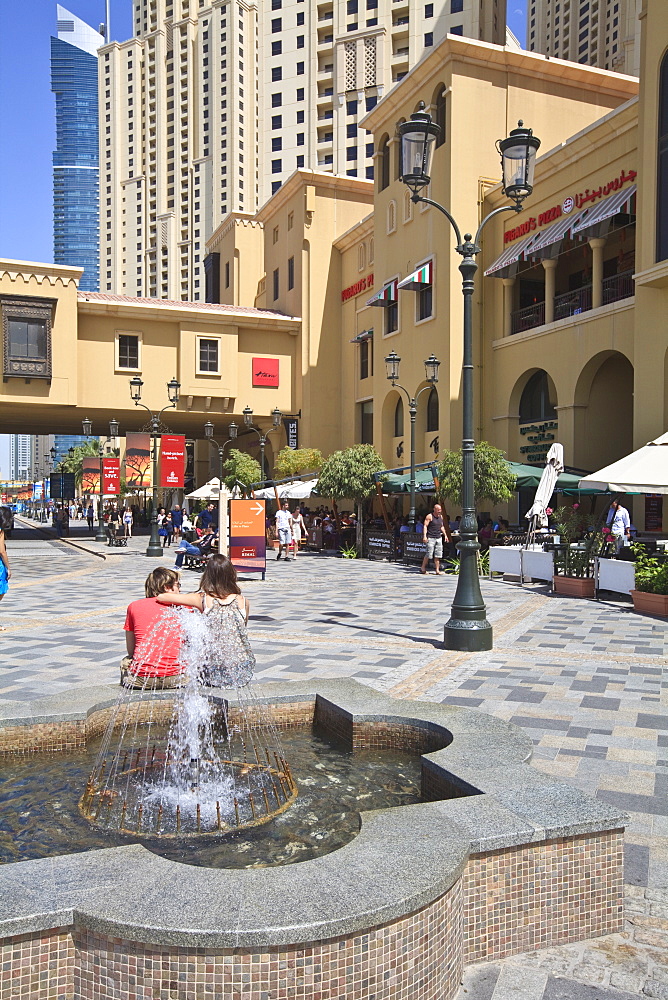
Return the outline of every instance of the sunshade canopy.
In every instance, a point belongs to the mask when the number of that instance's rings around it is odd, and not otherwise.
[[[410,492],[410,474],[387,474],[382,483],[382,490],[384,494],[403,493]],[[434,492],[435,488],[433,476],[430,469],[416,469],[416,492]]]
[[[288,482],[277,484],[275,488],[272,486],[254,490],[255,497],[265,499],[275,499],[276,496],[275,489],[277,490],[280,499],[305,499],[311,496],[317,485],[318,479],[313,479],[308,481],[296,480]]]
[[[511,461],[507,461],[508,466],[516,476],[516,490],[525,489],[536,489],[540,481],[543,469]],[[587,492],[592,493],[607,492],[607,487],[580,487],[581,480],[579,476],[563,471],[557,478],[555,492]]]
[[[604,199],[581,214],[579,218],[572,228],[573,234],[583,232],[621,212],[630,202],[637,189],[637,185],[633,185]]]
[[[580,486],[585,489],[606,490],[610,492],[633,493],[668,494],[668,431],[631,454],[604,468],[580,480]]]

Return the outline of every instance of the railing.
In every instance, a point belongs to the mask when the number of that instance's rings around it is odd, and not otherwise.
[[[513,312],[511,316],[511,333],[514,334],[525,331],[544,324],[545,320],[545,302],[540,302]]]
[[[603,305],[634,296],[634,291],[633,270],[629,270],[612,276],[603,280]]]
[[[572,316],[591,309],[592,295],[592,290],[591,285],[586,285],[578,289],[556,296],[554,300],[554,321],[570,316]]]

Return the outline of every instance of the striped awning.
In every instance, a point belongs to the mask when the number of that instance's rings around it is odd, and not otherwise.
[[[585,210],[581,215],[579,221],[572,228],[573,234],[583,232],[627,209],[637,190],[637,185],[633,184],[624,190],[620,191]]]
[[[349,341],[350,343],[357,344],[370,340],[373,336],[374,332],[373,328],[362,331]]]
[[[565,215],[561,217],[554,223],[546,229],[539,232],[531,246],[529,256],[546,256],[540,252],[552,246],[564,239],[564,238],[582,218],[585,212],[581,212],[574,215]]]
[[[504,276],[499,274],[500,271],[518,262],[526,252],[539,234],[535,232],[506,248],[493,264],[483,273],[487,276],[491,275]]]
[[[398,289],[406,289],[419,291],[424,287],[432,284],[432,262],[431,259],[398,283]]]
[[[397,301],[398,293],[398,279],[394,279],[384,285],[380,292],[367,301],[366,305],[371,306],[388,307]]]

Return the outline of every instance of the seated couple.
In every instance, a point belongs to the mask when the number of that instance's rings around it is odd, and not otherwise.
[[[187,555],[200,559],[206,559],[214,552],[218,537],[217,533],[213,525],[209,524],[204,530],[202,535],[198,542],[192,543],[182,539],[175,551],[176,556],[174,570],[181,570],[185,557]]]

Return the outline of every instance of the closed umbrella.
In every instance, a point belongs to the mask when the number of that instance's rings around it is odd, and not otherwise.
[[[563,471],[563,446],[555,442],[550,448],[547,454],[546,461],[536,492],[533,504],[525,516],[529,521],[529,531],[527,537],[527,543],[532,539],[537,527],[546,527],[548,522],[546,510],[552,497],[559,474]]]

